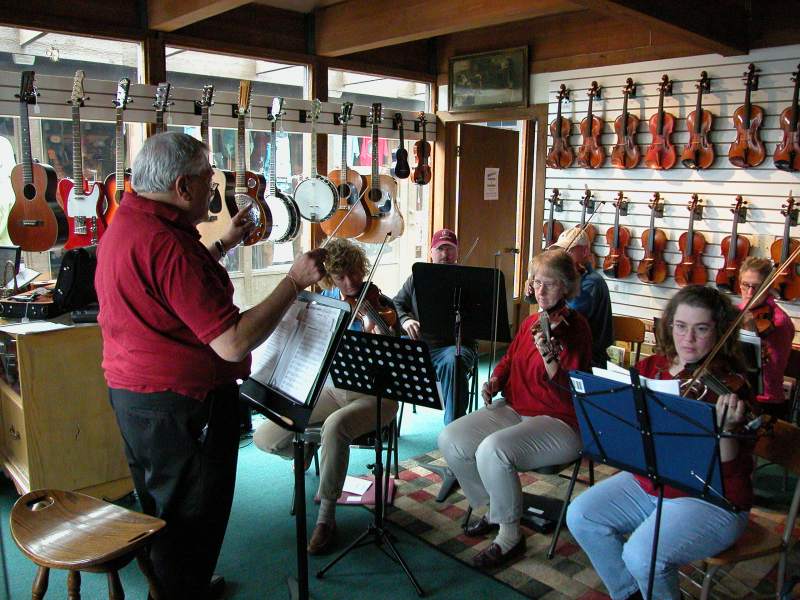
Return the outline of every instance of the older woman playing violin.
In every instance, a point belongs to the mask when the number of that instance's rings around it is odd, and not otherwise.
[[[793,323],[787,314],[776,303],[772,289],[761,300],[751,305],[741,328],[757,332],[761,339],[762,357],[762,371],[763,391],[755,397],[763,412],[782,419],[788,419],[788,404],[784,396],[783,385],[783,377],[790,357],[795,330]],[[769,259],[748,256],[742,263],[739,273],[739,283],[741,291],[742,301],[738,308],[743,308],[757,292],[766,278],[770,275],[773,265]]]
[[[309,554],[322,554],[331,550],[336,540],[335,506],[342,492],[348,466],[350,442],[357,437],[375,429],[376,415],[376,397],[335,388],[329,379],[321,392],[310,418],[310,423],[322,423],[319,490],[320,506],[316,524],[308,546]],[[324,264],[327,274],[320,283],[328,289],[322,294],[340,299],[352,299],[360,294],[369,266],[369,262],[363,249],[343,239],[334,239],[326,246],[327,256]],[[254,443],[261,450],[291,459],[293,434],[267,420],[254,432]],[[395,401],[382,399],[381,416],[384,425],[388,425],[397,413],[398,406]],[[371,329],[370,319],[354,322],[354,330]]]
[[[570,505],[567,520],[570,531],[587,554],[613,600],[646,597],[658,494],[649,479],[626,472],[622,472],[586,490]],[[731,545],[746,529],[752,497],[751,473],[753,467],[749,444],[728,436],[719,441],[725,494],[737,511],[729,511],[670,487],[665,486],[661,528],[652,597],[660,599],[679,599],[678,570],[680,566],[719,553]],[[695,285],[682,288],[669,302],[659,323],[658,353],[640,362],[638,368],[643,376],[659,379],[682,378],[706,357],[737,317],[738,312],[724,294],[713,288]],[[739,429],[745,420],[745,400],[751,399],[746,382],[736,371],[740,363],[737,357],[738,336],[735,331],[717,354],[712,372],[730,388],[738,389],[738,394],[728,393],[716,397],[716,410],[721,430],[730,432]],[[714,394],[708,389],[701,399],[714,402]]]
[[[518,472],[574,460],[581,446],[575,413],[570,396],[567,372],[576,369],[585,370],[590,367],[592,356],[591,330],[584,316],[566,306],[565,301],[579,293],[579,276],[572,258],[565,251],[558,249],[540,254],[533,259],[532,270],[533,289],[541,311],[547,312],[552,325],[552,337],[557,341],[548,344],[537,313],[525,320],[505,355],[482,390],[486,407],[451,422],[439,435],[438,445],[471,505],[475,508],[489,504],[489,513],[467,529],[468,536],[483,536],[499,527],[499,533],[492,543],[472,560],[476,567],[487,569],[502,565],[522,556],[525,551],[525,540],[521,533],[522,493]],[[501,400],[491,401],[498,391],[504,392]]]

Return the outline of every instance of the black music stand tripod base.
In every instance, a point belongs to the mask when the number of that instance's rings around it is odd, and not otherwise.
[[[424,596],[424,592],[406,563],[394,545],[384,525],[382,437],[381,432],[381,402],[383,398],[442,409],[436,385],[429,382],[435,381],[435,373],[427,346],[423,342],[349,331],[344,334],[331,370],[331,375],[337,388],[371,394],[376,397],[375,446],[375,463],[374,470],[375,500],[373,521],[364,532],[329,563],[317,572],[318,579],[354,549],[374,543],[385,554],[400,566],[414,587],[419,596]]]

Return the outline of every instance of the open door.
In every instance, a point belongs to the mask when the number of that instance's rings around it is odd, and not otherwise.
[[[512,310],[515,266],[517,255],[512,252],[516,247],[519,139],[517,131],[481,126],[461,124],[459,137],[458,198],[456,227],[462,256],[466,254],[477,237],[478,244],[464,265],[493,268],[496,260],[505,277],[507,306],[513,334],[518,324],[512,321],[516,312]]]

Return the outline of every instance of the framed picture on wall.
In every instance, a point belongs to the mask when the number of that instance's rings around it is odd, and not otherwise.
[[[528,46],[514,48],[455,57],[449,60],[448,106],[450,112],[463,112],[505,107],[526,107],[528,103],[529,82],[528,71]]]

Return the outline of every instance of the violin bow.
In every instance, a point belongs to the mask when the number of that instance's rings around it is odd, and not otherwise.
[[[575,226],[580,229],[581,233],[585,232],[589,225],[590,225],[593,218],[599,211],[606,202],[605,200],[599,200],[599,206],[594,210],[590,216],[582,226]],[[579,236],[576,235],[565,250],[568,251],[572,247]]]
[[[352,212],[357,203],[355,202],[348,208],[347,212],[327,238],[319,247],[323,250],[330,240],[334,239],[335,235],[341,227]]]
[[[393,232],[386,233],[386,235],[382,243],[377,256],[373,262],[371,269],[366,281],[364,282],[356,304],[353,309],[350,321],[348,325],[348,329],[352,326],[356,319],[359,311],[366,297],[369,288],[376,271],[380,259],[387,243]]]
[[[468,251],[464,258],[459,260],[459,263],[464,264],[468,259],[469,258],[476,247],[478,242],[480,238],[476,237],[472,245]]]
[[[775,266],[770,274],[764,281],[759,289],[751,298],[734,321],[720,338],[701,364],[694,372],[692,378],[689,382],[686,387],[687,392],[708,369],[711,363],[719,351],[732,334],[740,325],[751,306],[761,301],[771,288],[786,266],[790,264],[800,256],[800,244],[787,258],[781,265]]]

